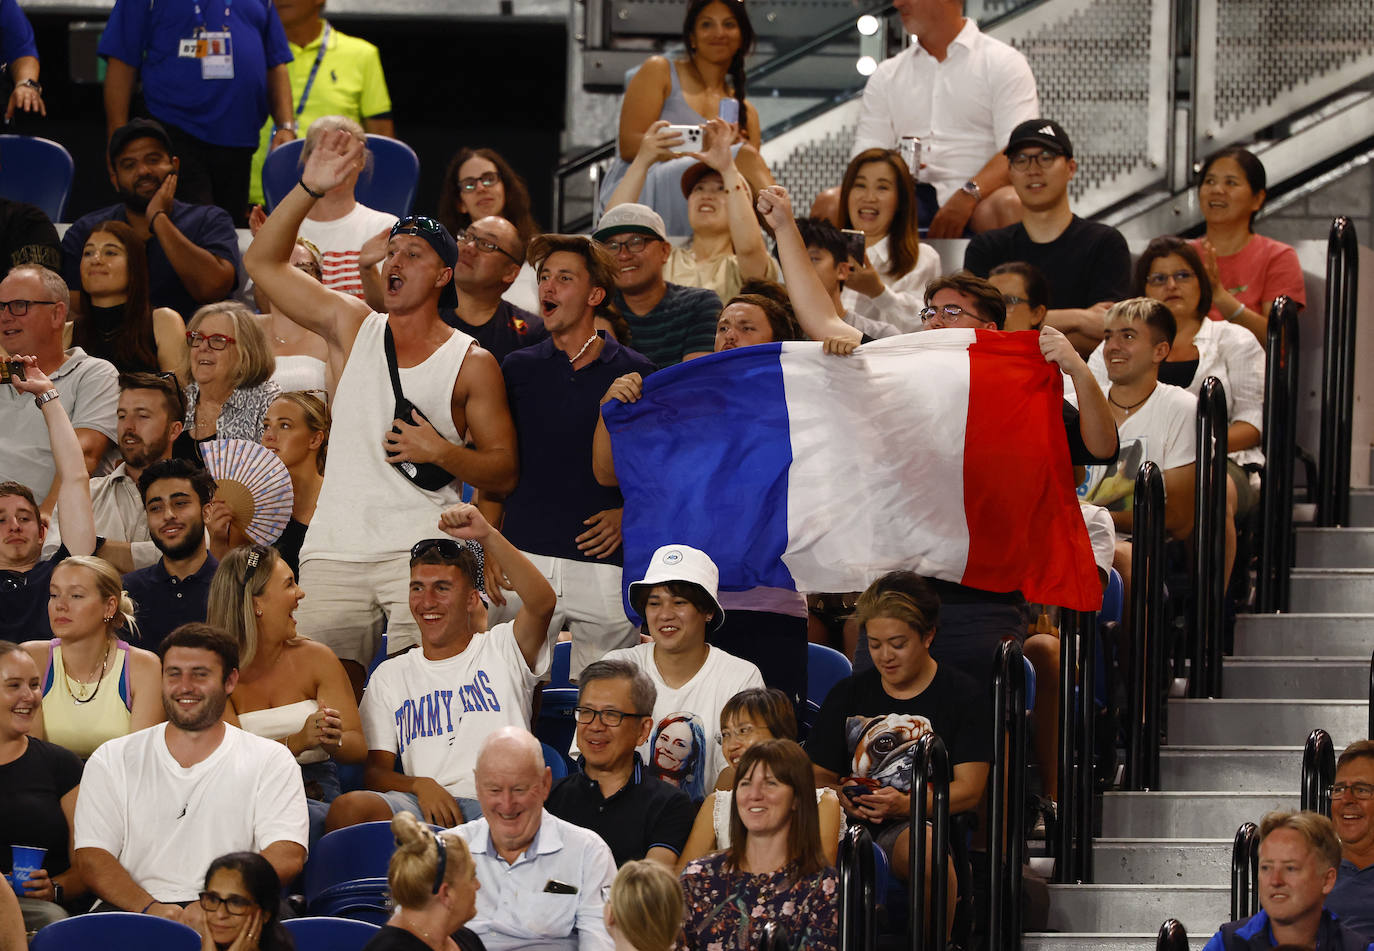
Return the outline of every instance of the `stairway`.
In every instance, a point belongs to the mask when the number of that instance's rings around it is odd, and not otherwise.
[[[1374,526],[1336,529],[1298,528],[1290,615],[1243,615],[1237,623],[1235,656],[1224,659],[1222,700],[1169,700],[1167,745],[1161,750],[1161,792],[1107,792],[1101,800],[1101,830],[1094,842],[1094,885],[1050,885],[1049,933],[1025,935],[1026,951],[1077,949],[1100,951],[1151,951],[1159,926],[1169,917],[1177,918],[1188,931],[1191,947],[1198,950],[1228,917],[1231,841],[1242,821],[1258,821],[1267,810],[1298,808],[1302,746],[1310,730],[1320,727],[1330,733],[1337,751],[1367,734],[1370,651],[1374,649]],[[1353,489],[1352,520],[1361,527],[1374,525],[1374,489]]]

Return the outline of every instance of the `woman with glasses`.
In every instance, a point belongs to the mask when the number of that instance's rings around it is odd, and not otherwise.
[[[192,318],[186,336],[190,344],[185,431],[196,442],[228,438],[246,439],[257,443],[261,439],[265,411],[282,391],[271,378],[276,368],[275,358],[259,320],[245,305],[234,301],[223,301],[202,306]]]
[[[734,785],[728,848],[688,863],[682,873],[686,912],[680,948],[697,951],[713,948],[756,948],[764,922],[777,921],[786,927],[789,948],[822,951],[838,947],[838,883],[836,871],[824,855],[811,761],[801,747],[789,740],[769,740],[747,748],[740,761]]]
[[[1213,292],[1209,318],[1238,324],[1253,334],[1262,346],[1267,345],[1267,312],[1275,296],[1284,295],[1305,306],[1305,287],[1302,269],[1293,247],[1253,232],[1254,219],[1266,200],[1266,174],[1263,164],[1252,152],[1240,147],[1229,147],[1214,154],[1205,161],[1198,179],[1198,202],[1207,227],[1204,236],[1194,242]]]
[[[336,376],[327,365],[328,348],[323,338],[293,321],[279,310],[274,302],[264,298],[258,302],[267,308],[259,318],[275,359],[275,368],[270,379],[284,392],[295,390],[331,392]],[[307,239],[298,237],[290,258],[291,265],[323,283],[323,258],[319,248]]]
[[[293,492],[293,510],[286,527],[273,545],[294,574],[299,574],[299,552],[314,512],[323,482],[331,420],[324,391],[285,391],[268,409],[264,419],[263,446],[276,454],[289,471]]]
[[[50,641],[27,641],[24,646],[43,672],[42,715],[38,722],[38,735],[86,759],[104,742],[164,721],[161,697],[161,665],[155,654],[130,645],[120,634],[136,635],[135,607],[122,586],[120,575],[110,564],[95,556],[73,556],[62,561],[54,570],[49,584],[48,615],[53,635]]]
[[[853,158],[846,170],[840,189],[840,227],[864,232],[865,256],[853,266],[840,299],[845,308],[867,318],[881,320],[906,333],[923,329],[917,316],[924,304],[924,291],[927,283],[941,274],[939,253],[919,239],[916,196],[911,176],[901,156],[890,149],[868,149]]]
[[[1005,323],[1003,329],[1007,331],[1040,330],[1048,310],[1049,292],[1047,281],[1041,271],[1033,265],[1022,261],[1011,261],[998,265],[989,272],[988,282],[1001,292],[1006,309]]]
[[[387,924],[364,946],[363,951],[481,951],[486,947],[477,935],[463,926],[476,915],[476,894],[480,887],[475,864],[464,840],[451,831],[437,833],[410,814],[402,811],[390,821],[397,845],[389,864],[388,885],[396,908]]]
[[[71,342],[93,356],[110,361],[122,372],[172,371],[184,374],[187,349],[183,318],[169,307],[152,308],[149,296],[149,275],[145,244],[124,221],[106,221],[97,226],[83,246],[80,262],[80,314],[73,322]]]
[[[758,743],[776,739],[797,740],[797,728],[793,704],[782,691],[772,688],[752,688],[736,693],[721,710],[720,732],[717,736],[728,765],[722,772],[713,791],[703,802],[691,833],[679,859],[679,872],[689,861],[730,846],[730,817],[733,811],[733,792],[736,769],[746,750]],[[834,865],[842,826],[842,811],[834,791],[825,786],[815,790],[819,815],[822,849],[828,864]]]
[[[204,889],[199,896],[199,905],[204,914],[200,929],[203,951],[293,951],[295,944],[279,918],[282,887],[276,871],[262,855],[254,852],[234,852],[214,859],[207,870]]]
[[[236,638],[240,649],[239,678],[225,715],[231,711],[241,729],[285,744],[300,764],[308,801],[312,843],[323,834],[328,805],[341,791],[335,762],[361,763],[368,753],[359,714],[348,678],[339,660],[328,647],[296,633],[294,613],[304,596],[291,569],[272,547],[255,545],[233,548],[220,563],[211,583],[207,609],[207,622]]]

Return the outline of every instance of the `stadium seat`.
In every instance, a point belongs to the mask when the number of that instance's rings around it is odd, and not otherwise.
[[[309,910],[316,914],[327,914],[326,907],[333,907],[333,914],[340,914],[339,901],[351,907],[368,907],[373,903],[385,911],[384,893],[390,859],[395,847],[395,840],[388,821],[376,821],[345,828],[328,833],[317,843],[306,864],[304,896]]]
[[[403,216],[409,213],[416,191],[419,172],[419,160],[415,152],[403,142],[383,136],[368,134],[366,143],[373,157],[373,169],[362,174],[354,192],[358,202],[373,209]],[[269,153],[262,168],[262,183],[266,204],[269,211],[296,185],[300,177],[300,156],[304,143],[304,139],[298,139],[281,146]]]
[[[545,688],[555,688],[572,687],[573,685],[570,679],[570,657],[572,644],[570,640],[555,642],[550,673],[550,680]]]
[[[836,683],[853,673],[851,663],[841,652],[820,644],[808,643],[807,677],[808,683],[807,694],[809,699],[819,706]]]
[[[569,775],[569,766],[565,755],[558,750],[546,743],[541,743],[546,764],[551,770],[552,779],[555,783]]]
[[[575,731],[573,708],[577,705],[578,691],[573,687],[544,687],[539,713],[535,726],[534,733],[541,742],[557,751],[566,751],[571,748]]]
[[[292,937],[297,951],[360,951],[380,928],[376,924],[347,918],[331,917],[307,917],[284,920],[283,924]]]
[[[154,916],[124,912],[111,912],[76,916],[55,922],[41,929],[29,945],[31,951],[68,951],[79,948],[98,948],[102,951],[145,951],[149,948],[156,948],[160,951],[200,951],[202,944],[200,935],[187,925]]]
[[[74,175],[75,167],[73,158],[61,144],[45,138],[15,135],[0,135],[0,197],[21,201],[37,206],[54,222],[62,222]]]

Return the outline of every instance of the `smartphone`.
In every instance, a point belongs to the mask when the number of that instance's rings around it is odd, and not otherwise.
[[[728,123],[735,124],[739,124],[740,108],[738,99],[732,98],[725,98],[720,101],[718,111],[719,118]]]
[[[666,126],[665,131],[677,133],[682,136],[682,143],[670,149],[674,152],[701,152],[703,137],[703,128],[696,125],[673,125]]]
[[[5,360],[0,362],[0,384],[10,383],[13,379],[26,380],[26,366],[24,362],[20,360]]]
[[[850,257],[857,265],[862,266],[865,254],[865,233],[859,230],[849,229],[842,229],[848,251]]]

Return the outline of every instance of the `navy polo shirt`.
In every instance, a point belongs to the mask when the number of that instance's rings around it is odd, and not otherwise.
[[[236,230],[228,213],[214,205],[195,205],[174,200],[169,216],[176,228],[193,243],[220,259],[230,262],[235,267],[236,283],[241,283],[243,271]],[[168,307],[182,315],[188,321],[201,304],[190,295],[154,234],[145,244],[149,273],[149,293],[151,307]],[[126,205],[118,204],[85,215],[69,227],[62,239],[63,275],[70,288],[81,288],[80,265],[83,248],[90,235],[100,223],[111,220],[129,223]]]
[[[183,579],[176,578],[167,571],[162,558],[151,565],[123,575],[123,585],[135,604],[138,639],[143,645],[154,648],[175,628],[185,623],[205,622],[210,584],[218,565],[217,559],[207,553],[204,564],[195,572]]]
[[[548,338],[549,334],[545,328],[541,317],[514,305],[502,299],[488,322],[481,325],[468,324],[451,308],[440,308],[440,316],[447,324],[472,336],[482,348],[493,354],[499,363],[515,350],[534,345]]]
[[[49,559],[41,560],[27,572],[0,569],[0,639],[17,643],[29,640],[44,640],[52,637],[47,608],[51,576],[56,566],[70,554],[64,545]]]
[[[507,500],[502,532],[519,550],[551,557],[618,565],[622,565],[622,549],[601,560],[587,557],[577,549],[576,537],[588,528],[582,522],[599,511],[623,507],[623,499],[618,488],[598,485],[592,472],[592,442],[600,412],[600,401],[609,387],[618,377],[634,372],[647,376],[655,367],[646,357],[603,334],[604,345],[596,361],[574,372],[567,354],[556,348],[552,338],[510,353],[502,364],[510,409],[519,437],[519,485]]]
[[[611,849],[617,866],[644,857],[652,847],[664,847],[680,855],[690,833],[695,817],[695,809],[689,797],[680,789],[658,778],[644,774],[639,756],[635,753],[632,774],[628,783],[608,798],[602,796],[598,781],[587,776],[583,770],[584,760],[579,757],[577,770],[555,784],[545,805],[550,814],[597,833]]]

